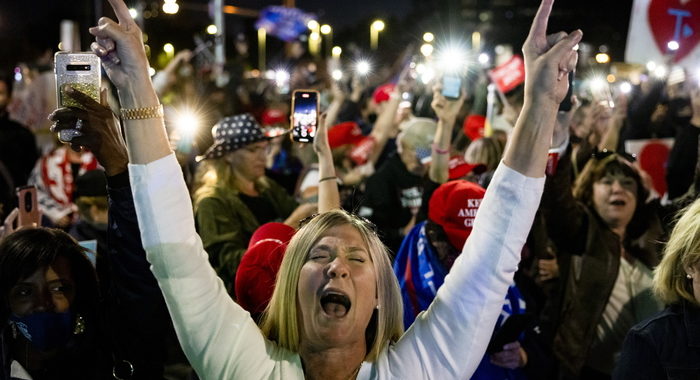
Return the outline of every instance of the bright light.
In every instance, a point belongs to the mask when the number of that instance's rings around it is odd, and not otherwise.
[[[177,113],[177,116],[175,122],[175,127],[179,130],[183,137],[191,137],[198,128],[199,126],[199,119],[195,113],[190,110],[185,109]]]
[[[272,80],[274,80],[276,77],[276,72],[273,70],[267,70],[265,73],[265,79]]]
[[[608,74],[606,78],[607,82],[609,83],[613,83],[617,80],[616,79],[615,75],[611,74]]]
[[[433,42],[435,37],[433,33],[427,32],[423,34],[423,41],[424,41],[428,43]]]
[[[434,78],[435,76],[435,72],[433,68],[429,66],[426,66],[423,72],[420,76],[421,82],[426,85],[431,82]]]
[[[315,20],[309,20],[307,24],[308,29],[313,30],[317,30],[320,26],[320,24]]]
[[[148,70],[149,74],[151,77],[155,75],[156,73],[155,69],[151,67],[149,67]]]
[[[337,81],[340,81],[343,77],[343,73],[341,70],[337,69],[332,71],[332,78]]]
[[[174,52],[174,46],[170,43],[165,43],[163,47],[163,51],[167,53],[168,54],[173,54]]]
[[[332,31],[331,25],[325,24],[320,27],[320,32],[325,35],[330,34]]]
[[[680,47],[678,42],[673,40],[669,42],[668,42],[667,46],[669,50],[674,51],[678,50],[679,48]]]
[[[485,65],[489,63],[490,59],[489,55],[486,53],[482,53],[478,56],[478,60],[480,64]]]
[[[312,32],[309,36],[310,40],[314,41],[318,41],[320,38],[320,34],[316,32]]]
[[[449,47],[441,52],[438,60],[439,68],[448,73],[460,73],[466,65],[466,54],[464,50],[457,47]]]
[[[138,11],[134,8],[129,8],[129,13],[132,18],[132,19],[136,19],[138,16]]]
[[[333,57],[340,57],[340,56],[342,53],[342,48],[339,46],[334,46],[331,51]]]
[[[165,1],[162,7],[163,12],[167,14],[175,14],[177,13],[179,9],[179,5],[177,4],[175,0],[165,0]]]
[[[206,32],[211,35],[213,35],[217,34],[218,30],[217,26],[212,24],[206,28]]]
[[[610,57],[608,54],[604,53],[598,53],[597,55],[596,53],[595,59],[597,63],[602,64],[609,63],[610,61]]]
[[[385,23],[381,20],[376,20],[371,24],[371,28],[376,31],[383,31],[385,28]]]
[[[592,92],[599,93],[605,90],[607,84],[605,79],[601,77],[596,77],[589,80],[589,86]]]
[[[657,66],[654,70],[654,76],[658,78],[664,78],[668,73],[668,71],[666,67],[664,66]]]
[[[14,80],[18,82],[22,80],[23,78],[22,71],[20,67],[15,67],[14,72]]]
[[[431,55],[433,55],[432,54],[434,50],[433,46],[430,44],[426,43],[421,46],[420,51],[423,56],[427,57]]]
[[[628,82],[622,82],[619,87],[620,91],[624,94],[629,94],[632,90],[632,85]]]
[[[646,65],[647,70],[651,72],[655,70],[657,66],[655,62],[651,61],[649,61]]]
[[[281,87],[285,85],[289,80],[290,79],[290,75],[288,71],[280,69],[275,71],[275,81],[277,85]]]
[[[358,61],[356,65],[356,70],[357,74],[362,75],[366,75],[370,73],[371,67],[370,63],[366,61]]]
[[[421,63],[416,66],[416,73],[419,74],[423,74],[426,70],[426,66],[423,64]]]

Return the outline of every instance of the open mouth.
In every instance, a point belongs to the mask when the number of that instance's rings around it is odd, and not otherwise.
[[[615,206],[625,206],[626,204],[626,202],[622,200],[615,200],[609,203],[612,205]]]
[[[322,308],[327,315],[340,318],[344,317],[349,311],[351,307],[351,303],[348,297],[342,293],[332,292],[327,292],[321,297],[320,301]]]

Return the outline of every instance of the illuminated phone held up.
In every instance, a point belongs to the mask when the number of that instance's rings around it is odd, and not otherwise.
[[[57,52],[54,57],[54,66],[57,100],[58,107],[73,107],[82,108],[82,106],[65,93],[66,87],[70,86],[79,91],[93,98],[96,102],[100,102],[101,76],[101,64],[99,59],[94,53],[88,52],[71,53],[69,52]],[[64,129],[59,132],[59,140],[66,142],[70,142],[74,137],[81,136],[81,132],[77,129]]]
[[[317,131],[319,120],[319,104],[320,99],[319,92],[314,90],[295,90],[292,95],[291,132],[291,137],[293,141],[305,143],[312,143]]]
[[[455,100],[459,99],[461,95],[462,83],[462,79],[460,76],[449,74],[445,74],[442,78],[442,95],[446,98],[450,100]]]

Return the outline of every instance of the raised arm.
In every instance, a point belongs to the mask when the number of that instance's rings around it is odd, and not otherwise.
[[[338,106],[338,110],[334,110],[332,104],[326,115],[322,116],[319,125],[316,136],[314,140],[314,149],[317,154],[319,163],[318,212],[323,213],[335,209],[340,209],[340,199],[336,174],[330,146],[329,145],[327,133],[329,116],[332,111],[337,113],[342,102]],[[336,102],[334,97],[334,103]]]
[[[429,178],[434,182],[439,183],[443,183],[447,182],[449,176],[448,165],[451,149],[451,139],[458,112],[459,112],[467,95],[463,90],[461,97],[456,100],[449,100],[442,95],[442,86],[441,81],[437,81],[433,89],[433,100],[431,104],[432,107],[438,117],[437,127],[434,138],[431,153],[431,162],[429,172]]]
[[[545,31],[553,0],[544,0],[541,4],[524,47],[526,62],[525,106],[516,126],[504,162],[497,170],[476,216],[472,233],[429,309],[419,316],[411,327],[388,355],[387,363],[378,362],[378,367],[384,364],[390,366],[393,376],[411,378],[469,378],[482,358],[490,338],[492,329],[502,308],[504,297],[516,271],[522,247],[528,235],[542,192],[546,161],[558,105],[567,92],[567,73],[576,63],[576,54],[572,49],[582,36],[580,30],[568,35],[562,33],[546,38]]]
[[[103,66],[118,92],[130,163],[135,164],[146,164],[164,157],[172,153],[162,117],[153,117],[162,114],[162,109],[148,73],[148,63],[143,45],[142,32],[131,16],[127,7],[122,0],[109,0],[118,19],[118,23],[106,17],[101,17],[98,22],[98,26],[89,29],[90,33],[96,37],[97,41],[92,43],[91,48],[102,60]],[[124,117],[125,110],[135,110],[148,118],[134,119]]]

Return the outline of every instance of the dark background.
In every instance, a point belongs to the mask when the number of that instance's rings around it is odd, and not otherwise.
[[[370,22],[376,18],[384,19],[387,26],[380,36],[379,58],[389,58],[396,55],[410,42],[419,43],[423,32],[431,31],[444,40],[446,35],[469,42],[472,31],[479,30],[482,34],[482,45],[493,48],[496,43],[509,43],[519,50],[538,5],[537,0],[296,0],[296,7],[317,14],[319,22],[330,24],[334,29],[334,44],[344,47],[352,41],[368,50]],[[105,15],[111,15],[109,4],[103,0],[0,0],[0,70],[5,72],[18,62],[33,60],[39,53],[47,48],[57,49],[59,38],[59,24],[62,19],[76,20],[80,26],[83,50],[89,49],[90,38],[86,28],[96,23],[95,7],[102,5]],[[555,3],[549,31],[583,29],[584,41],[589,43],[596,49],[605,44],[614,62],[623,60],[632,0],[593,0],[581,1],[559,0]],[[196,32],[204,35],[203,30],[212,22],[207,11],[207,0],[177,0],[181,10],[175,15],[166,15],[161,10],[162,0],[145,0],[146,8],[160,11],[157,17],[144,20],[144,28],[149,37],[149,44],[160,49],[165,42],[174,43],[176,50],[194,47],[193,36]],[[251,63],[256,64],[256,42],[253,18],[235,15],[226,15],[226,25],[228,42],[238,32],[246,33],[251,43]],[[280,5],[282,1],[248,0],[228,0],[225,4],[258,10],[268,5]],[[268,42],[268,58],[280,54],[283,44],[270,36]],[[233,54],[233,49],[229,43],[226,49],[229,55]],[[136,1],[132,0],[126,3],[131,6]]]

